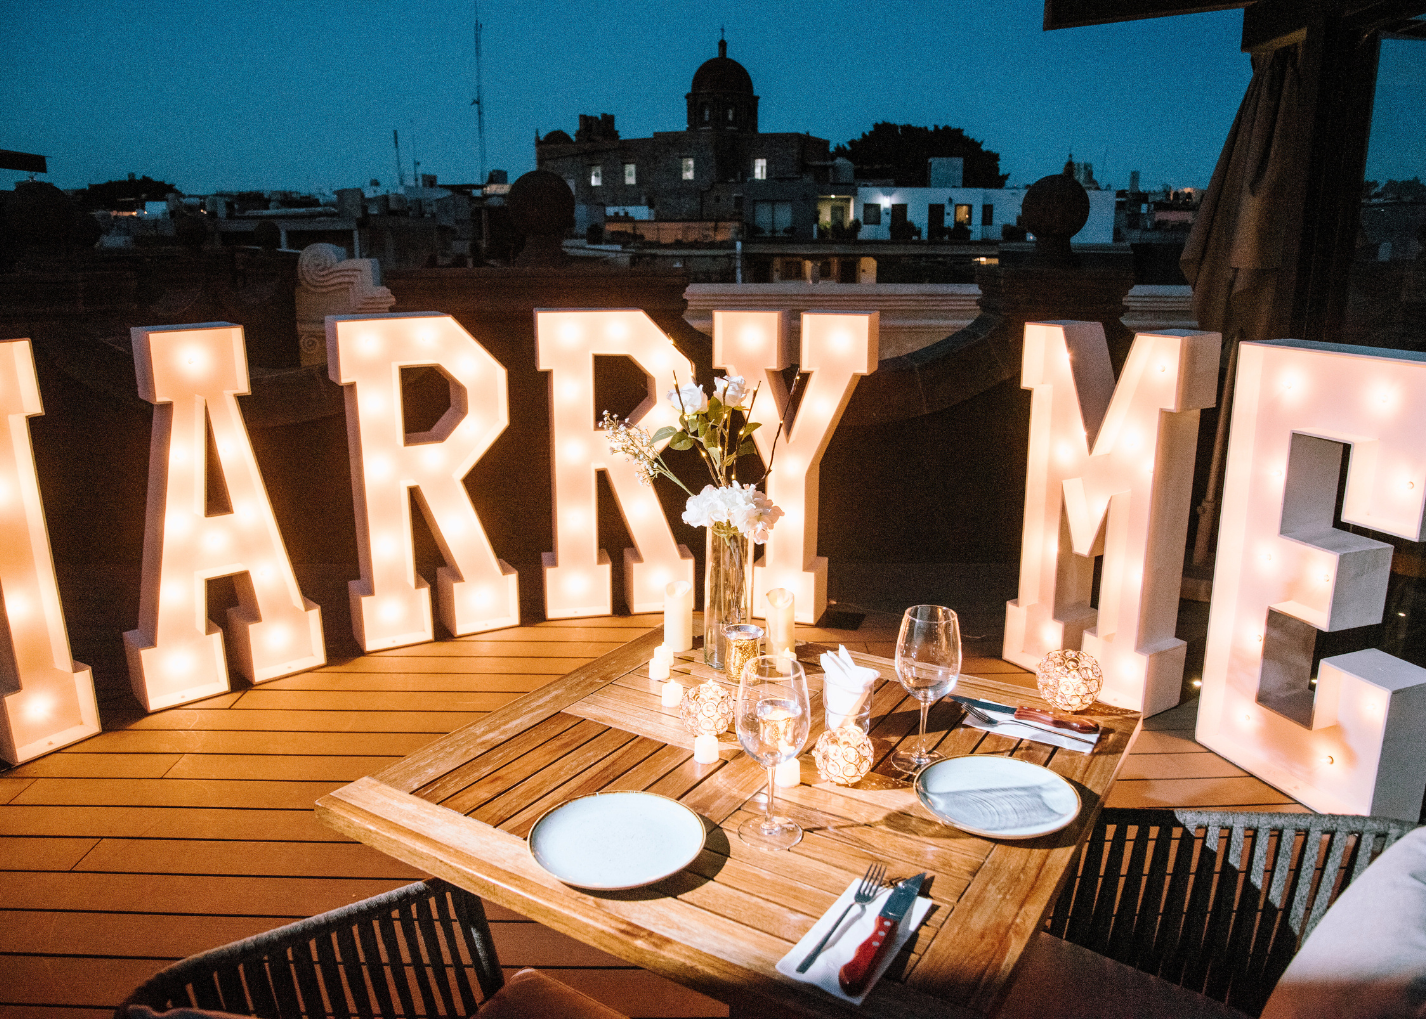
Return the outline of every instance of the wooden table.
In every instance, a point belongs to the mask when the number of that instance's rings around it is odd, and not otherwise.
[[[1074,784],[1084,804],[1077,821],[1054,835],[1018,842],[984,840],[948,827],[928,813],[886,759],[902,739],[917,739],[918,708],[897,683],[891,661],[868,655],[853,655],[882,674],[873,698],[874,771],[855,788],[821,783],[808,753],[803,756],[803,785],[778,792],[778,807],[807,830],[802,843],[787,852],[765,853],[742,845],[735,829],[748,816],[761,815],[766,773],[727,736],[718,763],[700,766],[692,760],[692,737],[660,699],[645,666],[662,633],[657,629],[416,752],[392,768],[340,788],[316,803],[319,819],[362,842],[621,958],[729,1003],[735,1014],[915,1016],[977,1015],[992,1012],[1007,990],[1022,951],[1045,917],[1139,727],[1139,715],[1097,705],[1088,713],[1107,729],[1090,755],[959,727],[960,709],[947,700],[932,709],[929,726],[945,755],[998,754],[1043,764]],[[635,892],[591,893],[565,886],[534,864],[524,838],[539,815],[565,799],[606,789],[642,789],[679,799],[703,817],[710,833],[705,850],[685,872]],[[775,964],[872,860],[883,860],[894,878],[928,870],[929,917],[860,1009],[776,973]],[[964,675],[957,692],[1004,702],[1039,704],[1020,687]],[[686,684],[716,675],[691,651],[674,663]],[[812,688],[820,691],[819,644],[798,647]],[[820,731],[820,699],[815,699],[813,737]]]

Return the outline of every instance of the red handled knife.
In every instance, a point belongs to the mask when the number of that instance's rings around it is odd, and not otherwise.
[[[924,872],[901,882],[893,889],[878,917],[874,931],[857,949],[853,958],[839,970],[839,986],[849,997],[858,997],[864,992],[877,969],[880,961],[894,939],[896,930],[914,902],[925,877]]]

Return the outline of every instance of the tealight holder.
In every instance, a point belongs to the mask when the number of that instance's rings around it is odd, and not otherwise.
[[[870,771],[874,758],[873,744],[867,734],[854,725],[847,725],[824,731],[819,737],[813,751],[813,758],[821,778],[839,785],[852,785],[858,782]]]
[[[1090,706],[1102,688],[1104,678],[1100,665],[1091,655],[1078,650],[1063,649],[1049,652],[1039,663],[1036,670],[1037,685],[1041,697],[1057,709],[1071,713],[1081,711]]]
[[[696,735],[716,735],[726,731],[734,716],[735,710],[734,697],[731,691],[715,681],[710,680],[685,691],[680,706],[680,716],[686,727]]]
[[[761,642],[765,632],[762,628],[752,624],[731,624],[724,627],[724,634],[727,645],[726,660],[726,674],[731,682],[740,682],[743,666],[751,659],[759,656]]]

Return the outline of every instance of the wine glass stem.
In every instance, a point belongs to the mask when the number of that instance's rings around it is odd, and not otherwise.
[[[768,791],[766,803],[766,810],[764,826],[766,830],[771,830],[775,825],[773,817],[773,813],[775,789],[775,767],[768,767]]]
[[[918,746],[917,757],[922,760],[928,756],[926,742],[926,729],[928,713],[930,705],[930,701],[922,701],[920,704],[920,737]]]

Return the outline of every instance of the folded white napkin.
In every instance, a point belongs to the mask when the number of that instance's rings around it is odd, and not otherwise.
[[[824,671],[824,701],[826,712],[826,724],[829,729],[837,728],[849,720],[855,718],[871,695],[872,688],[878,675],[877,670],[855,664],[844,645],[839,645],[838,653],[824,652],[819,658]]]
[[[776,964],[777,971],[797,981],[812,983],[840,999],[860,1005],[925,918],[932,905],[931,899],[918,896],[898,926],[893,941],[883,955],[863,994],[857,997],[850,997],[842,991],[839,982],[839,970],[855,955],[857,948],[874,932],[877,917],[892,889],[884,889],[874,900],[863,906],[854,905],[818,958],[805,973],[798,973],[797,968],[827,930],[853,901],[860,880],[854,880],[837,900],[788,954]]]

